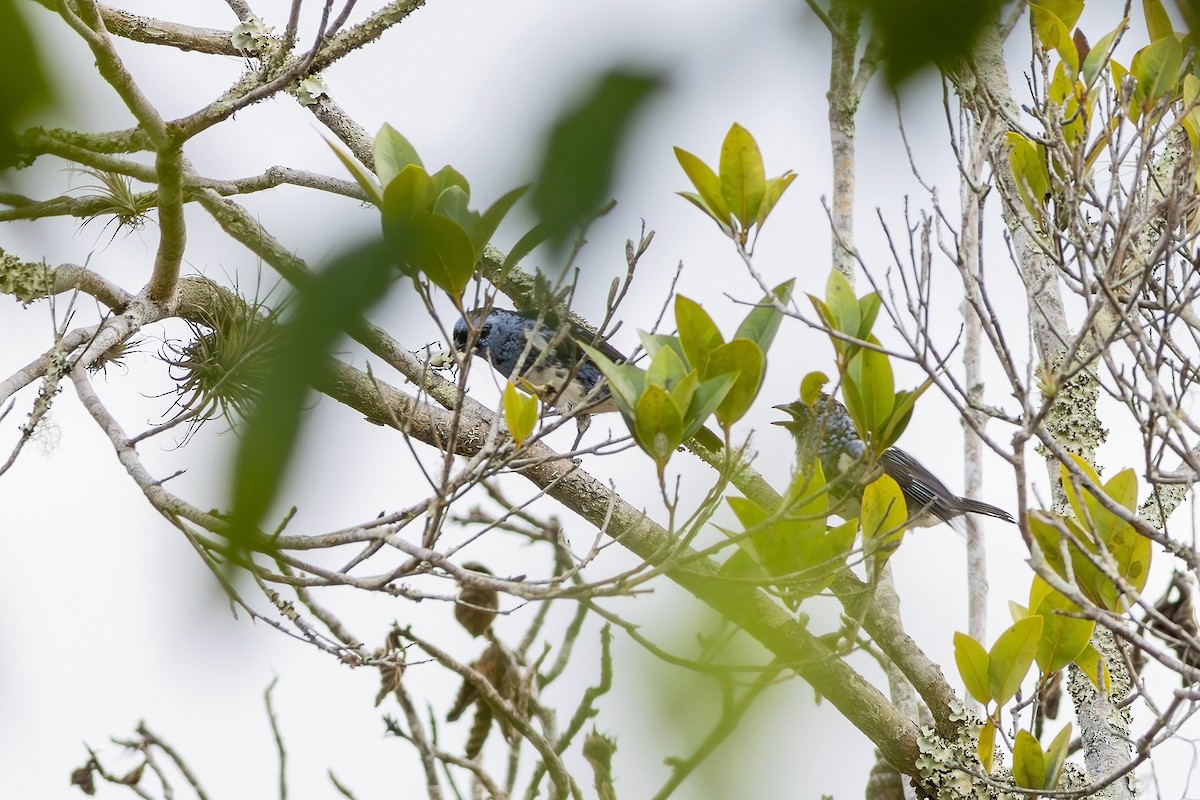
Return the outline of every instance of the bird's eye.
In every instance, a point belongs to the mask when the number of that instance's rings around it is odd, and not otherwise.
[[[485,339],[489,336],[491,327],[490,324],[486,324],[480,329],[479,338],[481,339]]]

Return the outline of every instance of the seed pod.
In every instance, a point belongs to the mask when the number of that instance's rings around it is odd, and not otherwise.
[[[468,583],[464,583],[461,587],[455,610],[455,618],[474,638],[486,632],[496,615],[499,605],[498,592],[494,588]],[[489,576],[493,574],[484,566],[475,562],[465,563],[463,568]]]

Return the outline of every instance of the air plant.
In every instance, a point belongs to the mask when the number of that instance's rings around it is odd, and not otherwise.
[[[162,357],[172,369],[172,377],[176,382],[174,407],[180,409],[175,419],[189,418],[188,439],[206,421],[223,417],[232,429],[246,417],[262,395],[279,340],[278,309],[271,309],[261,299],[246,300],[235,292],[214,285],[214,302],[200,320],[188,320],[193,339],[185,345],[167,342]]]
[[[82,227],[97,219],[111,217],[103,229],[116,222],[111,242],[122,229],[139,230],[144,226],[148,213],[157,205],[157,195],[154,191],[138,193],[134,191],[131,178],[123,174],[87,167],[78,167],[77,170],[95,178],[97,182],[86,184],[76,188],[97,190],[94,194],[83,195],[78,199],[96,202],[96,209],[83,217]]]

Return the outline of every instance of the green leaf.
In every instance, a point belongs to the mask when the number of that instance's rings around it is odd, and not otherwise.
[[[722,146],[720,158],[720,183],[722,197],[744,229],[748,229],[756,220],[766,189],[765,175],[761,153],[751,134],[741,125],[734,123],[727,134]]]
[[[1062,578],[1067,579],[1066,567],[1059,544],[1063,536],[1057,525],[1066,523],[1062,519],[1046,512],[1034,510],[1029,516],[1029,523],[1031,534],[1041,550],[1044,558],[1053,571]]]
[[[636,403],[634,434],[639,444],[656,462],[659,468],[660,475],[666,463],[683,440],[683,427],[682,418],[666,389],[652,385],[647,385]]]
[[[54,52],[40,54],[22,14],[18,13],[16,4],[10,0],[0,0],[0,171],[13,166],[25,166],[32,160],[17,143],[15,129],[23,125],[30,115],[50,105],[55,99],[51,83],[44,74],[43,65]]]
[[[1037,4],[1055,15],[1068,30],[1074,29],[1084,8],[1084,0],[1037,0]]]
[[[413,146],[402,135],[389,125],[385,123],[376,135],[374,148],[375,172],[382,186],[388,186],[396,176],[409,166],[419,167],[424,173],[424,167]]]
[[[518,445],[522,444],[531,436],[538,419],[538,398],[520,392],[510,380],[506,385],[503,398],[503,407],[505,422],[511,435]]]
[[[1043,789],[1046,772],[1045,757],[1037,738],[1027,731],[1022,729],[1017,732],[1013,753],[1013,779],[1018,786],[1029,789]]]
[[[1135,512],[1137,508],[1137,498],[1138,486],[1136,474],[1132,468],[1127,468],[1111,478],[1107,483],[1103,484],[1104,491],[1111,499],[1130,512]]]
[[[674,152],[687,177],[697,191],[697,195],[682,192],[678,193],[695,204],[711,216],[724,229],[728,230],[732,211],[722,196],[720,180],[715,172],[698,157],[675,146]]]
[[[716,412],[718,422],[727,429],[748,411],[760,388],[764,372],[765,360],[763,353],[754,342],[746,339],[734,339],[712,351],[702,372],[703,377],[709,378],[725,374],[736,374],[735,382],[719,405]]]
[[[916,400],[933,384],[932,379],[928,379],[912,391],[900,391],[895,393],[894,402],[891,413],[887,421],[876,435],[874,445],[878,451],[882,451],[893,445],[901,436],[904,432],[911,419]]]
[[[473,214],[468,207],[469,199],[467,194],[458,186],[450,186],[438,194],[432,210],[434,214],[446,217],[453,220],[466,230],[472,230],[477,224],[478,215]]]
[[[1069,752],[1069,746],[1071,737],[1072,725],[1068,722],[1051,743],[1045,752],[1045,777],[1043,781],[1043,787],[1053,790],[1057,788],[1063,767]]]
[[[1112,85],[1116,87],[1120,102],[1125,105],[1129,117],[1129,121],[1136,124],[1141,116],[1141,108],[1124,89],[1125,79],[1129,72],[1124,66],[1114,59],[1110,59],[1109,64],[1112,76]]]
[[[864,0],[862,6],[869,16],[873,40],[877,40],[881,47],[881,64],[887,81],[893,88],[924,67],[935,65],[951,67],[970,57],[982,31],[995,24],[1001,8],[1001,0],[974,0],[970,3],[959,0]]]
[[[994,764],[996,728],[990,718],[984,720],[979,733],[977,744],[977,755],[985,773],[990,773]]]
[[[1098,692],[1106,696],[1110,694],[1111,689],[1110,678],[1107,667],[1098,650],[1093,645],[1088,645],[1074,663],[1089,679]]]
[[[870,442],[876,443],[886,424],[892,417],[895,400],[893,376],[890,361],[887,355],[874,349],[863,348],[858,351],[850,361],[844,376],[842,389],[847,408],[859,429]]]
[[[472,278],[476,261],[470,238],[460,225],[448,218],[428,213],[416,213],[406,225],[396,227],[396,232],[390,240],[398,245],[398,262],[414,269],[453,298],[459,299]]]
[[[679,338],[689,365],[701,371],[702,375],[710,376],[715,373],[706,371],[706,364],[711,354],[725,342],[718,328],[711,318],[698,303],[681,295],[676,295],[675,302],[676,325],[679,332]]]
[[[737,375],[725,374],[701,382],[693,396],[687,412],[684,416],[685,420],[684,440],[690,439],[697,434],[704,422],[717,408],[733,386]]]
[[[1090,515],[1085,502],[1079,491],[1076,480],[1066,464],[1060,464],[1060,476],[1066,495],[1076,519],[1082,524],[1086,524]],[[1089,463],[1078,455],[1069,454],[1075,465],[1088,479],[1093,485],[1103,485],[1099,475]]]
[[[691,369],[683,378],[676,381],[673,386],[668,387],[672,398],[684,421],[685,430],[683,438],[687,440],[690,436],[688,432],[688,425],[689,421],[688,412],[700,385],[699,372]]]
[[[1032,580],[1028,604],[1028,609],[1037,609],[1045,598],[1056,591],[1044,580],[1035,573]]]
[[[989,691],[999,705],[1003,705],[1015,695],[1034,660],[1044,622],[1040,616],[1030,616],[1015,623],[999,636],[989,652]]]
[[[989,687],[989,656],[982,644],[966,633],[956,632],[953,637],[955,661],[967,692],[985,707],[993,699]],[[989,754],[992,748],[988,747]]]
[[[1115,42],[1129,24],[1127,16],[1111,31],[1096,42],[1090,50],[1081,67],[1081,77],[1085,87],[1091,89],[1097,78],[1109,60]]]
[[[742,338],[754,341],[765,354],[769,351],[782,320],[783,315],[769,298],[763,298],[747,315],[736,331],[734,338]],[[772,291],[772,296],[784,305],[790,302],[794,283],[794,278],[775,287]]]
[[[1024,204],[1033,216],[1041,222],[1044,216],[1046,198],[1050,192],[1050,180],[1043,148],[1016,132],[1011,131],[1006,134],[1006,141],[1010,148],[1009,158],[1012,171]]]
[[[265,544],[258,527],[274,502],[293,455],[311,388],[328,380],[328,357],[347,329],[358,323],[362,312],[382,297],[395,278],[389,249],[376,240],[347,251],[297,290],[300,297],[293,316],[281,329],[279,350],[273,355],[261,398],[247,418],[245,428],[239,439],[232,471],[233,508],[230,519],[230,545],[235,554],[264,549]]]
[[[789,171],[778,177],[770,179],[766,182],[766,187],[755,222],[760,230],[782,195],[796,177],[795,173]]]
[[[716,223],[724,235],[731,238],[733,235],[733,229],[728,222],[722,222],[718,212],[713,210],[703,199],[699,194],[692,192],[681,192],[677,192],[677,194],[690,202],[704,213]]]
[[[663,347],[652,357],[650,365],[646,372],[646,384],[662,387],[669,390],[690,373],[683,361],[671,347]]]
[[[534,249],[548,239],[550,234],[549,229],[543,224],[539,223],[532,228],[524,235],[519,240],[510,250],[501,266],[500,275],[505,277],[526,256]]]
[[[1188,134],[1194,152],[1200,147],[1200,110],[1197,106],[1197,98],[1200,94],[1200,78],[1190,72],[1184,76],[1183,85],[1183,107],[1191,109],[1181,121]]]
[[[1079,73],[1079,55],[1071,36],[1069,26],[1054,13],[1041,4],[1030,3],[1030,9],[1040,41],[1046,50],[1053,49],[1070,69],[1072,77]]]
[[[362,168],[354,158],[344,152],[329,139],[325,139],[326,143],[355,179],[367,196],[369,202],[378,207],[382,206],[383,202],[381,189],[367,171]]]
[[[1172,96],[1178,84],[1183,55],[1183,49],[1178,40],[1172,35],[1157,40],[1137,52],[1134,56],[1129,70],[1137,80],[1134,97],[1144,110],[1148,111],[1162,98]]]
[[[608,198],[620,151],[631,130],[635,115],[662,84],[661,77],[652,73],[618,69],[609,72],[584,91],[578,101],[560,114],[549,132],[533,194],[534,208],[549,235],[549,240],[557,250],[591,217]]]
[[[470,187],[466,177],[447,164],[431,176],[435,191],[439,195],[452,186],[460,188],[469,200],[470,194]]]
[[[831,270],[826,286],[826,296],[825,300],[832,318],[827,321],[833,329],[850,336],[857,336],[861,322],[860,307],[852,286],[844,275],[836,270]]]
[[[877,293],[871,292],[859,298],[859,304],[860,322],[856,337],[864,341],[868,339],[881,307],[881,300]]]
[[[1079,613],[1079,607],[1069,599],[1056,591],[1050,590],[1035,609],[1035,613],[1043,618],[1044,624],[1037,648],[1036,661],[1043,675],[1052,674],[1074,662],[1088,645],[1095,626],[1094,621],[1066,615]]]
[[[502,220],[524,193],[528,190],[529,186],[522,186],[508,192],[492,204],[481,216],[474,229],[469,232],[476,260],[482,257],[484,249],[491,239]]]
[[[678,336],[662,334],[653,334],[639,330],[638,335],[643,347],[650,358],[654,358],[661,349],[668,347],[674,350],[676,354],[690,369],[696,366],[690,364]]]
[[[770,515],[766,510],[750,499],[738,496],[727,496],[725,499],[734,513],[743,529],[749,529],[756,528],[762,525],[769,519]]]
[[[1174,31],[1168,14],[1159,0],[1143,0],[1143,8],[1148,34],[1148,39],[1152,42],[1168,37],[1174,37]]]
[[[389,224],[408,222],[416,213],[431,213],[437,199],[437,195],[432,181],[423,168],[417,165],[409,165],[385,185],[382,206],[385,230]]]
[[[824,518],[828,516],[829,498],[825,479],[820,461],[814,459],[811,468],[797,470],[793,476],[782,505],[791,514],[809,513]],[[857,534],[857,524],[853,533]]]
[[[645,380],[645,373],[632,364],[615,364],[601,351],[583,342],[577,342],[578,345],[601,370],[607,381],[615,399],[625,413],[631,416],[638,399],[643,391]]]

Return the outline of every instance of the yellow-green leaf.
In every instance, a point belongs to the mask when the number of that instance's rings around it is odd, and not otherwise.
[[[755,222],[761,230],[765,221],[785,191],[796,177],[795,173],[789,171],[783,175],[767,180],[766,189],[760,205]]]
[[[711,318],[698,303],[682,295],[676,295],[675,302],[676,325],[679,333],[679,339],[690,367],[700,370],[702,375],[710,376],[706,369],[707,361],[712,352],[725,343],[720,331]]]
[[[1052,590],[1041,601],[1034,612],[1043,618],[1044,624],[1037,648],[1036,661],[1042,673],[1048,675],[1058,671],[1075,661],[1089,644],[1095,625],[1092,620],[1069,616],[1080,611],[1078,606],[1062,594]]]
[[[721,227],[728,227],[732,210],[722,197],[721,182],[716,173],[698,157],[675,146],[674,151],[679,162],[689,180],[696,189],[699,197],[707,208]]]
[[[722,145],[720,160],[720,185],[722,197],[745,230],[755,223],[766,191],[766,182],[761,153],[751,134],[739,124],[733,123]]]
[[[438,196],[432,181],[420,165],[410,165],[405,167],[384,186],[383,200],[382,204],[385,226],[392,223],[408,221],[415,213],[431,213]]]
[[[857,336],[861,323],[860,307],[852,286],[844,275],[837,270],[831,270],[826,286],[826,295],[825,302],[832,317],[827,321],[833,329],[851,336]]]
[[[985,719],[979,733],[977,745],[977,755],[985,773],[990,773],[993,767],[995,750],[995,737],[996,729],[990,718]]]
[[[1075,661],[1075,665],[1086,675],[1093,684],[1097,691],[1107,696],[1110,692],[1110,677],[1106,665],[1097,649],[1089,644]]]
[[[505,387],[503,399],[503,407],[505,422],[511,435],[518,445],[523,444],[531,435],[537,422],[538,416],[538,398],[520,392],[511,381]]]
[[[414,148],[409,141],[388,124],[385,123],[376,135],[374,146],[375,171],[381,183],[385,187],[408,166],[414,165],[424,170],[423,165]]]
[[[824,385],[830,382],[828,376],[821,372],[809,372],[802,380],[800,388],[800,400],[810,407],[814,405],[818,398]]]
[[[783,317],[783,313],[777,308],[774,301],[785,305],[790,302],[795,279],[791,279],[773,288],[771,296],[766,297],[750,310],[736,331],[733,338],[744,338],[755,342],[765,354],[771,347]]]
[[[989,691],[999,705],[1007,703],[1019,689],[1034,660],[1043,626],[1043,619],[1039,616],[1030,616],[1016,622],[999,636],[989,652]]]
[[[1084,0],[1037,0],[1036,4],[1053,13],[1069,31],[1075,27],[1084,8]]]
[[[1053,790],[1057,788],[1062,769],[1069,752],[1069,746],[1071,737],[1072,725],[1068,722],[1051,743],[1045,752],[1045,778],[1043,782],[1044,788]]]
[[[658,464],[660,472],[675,450],[682,443],[683,423],[682,418],[667,390],[659,386],[647,385],[638,400],[635,409],[635,421],[634,434],[639,444]]]
[[[330,140],[326,139],[326,143],[355,179],[367,196],[369,202],[378,207],[382,205],[382,192],[379,186],[367,171],[363,169],[353,157],[345,153]]]
[[[656,352],[646,372],[646,383],[650,385],[656,385],[669,391],[688,375],[688,370],[682,360],[674,349],[670,347],[663,347]]]
[[[1050,181],[1043,148],[1016,132],[1011,131],[1006,134],[1006,142],[1010,148],[1009,156],[1011,169],[1024,203],[1032,215],[1039,221],[1043,220],[1045,199],[1050,191]]]
[[[1168,14],[1159,0],[1143,0],[1143,10],[1147,28],[1148,38],[1152,42],[1175,34]]]
[[[985,707],[992,699],[989,683],[989,656],[982,644],[966,633],[956,632],[954,636],[954,653],[955,661],[967,692]]]
[[[765,365],[765,360],[762,350],[753,342],[747,339],[734,339],[712,351],[702,373],[708,379],[724,374],[737,374],[735,382],[716,409],[717,420],[726,430],[748,411],[761,386]]]
[[[1135,91],[1135,98],[1146,111],[1154,106],[1161,98],[1170,96],[1178,83],[1183,54],[1183,49],[1176,37],[1172,35],[1158,39],[1140,50],[1134,57],[1129,70],[1137,80]]]
[[[862,348],[851,359],[844,375],[843,392],[847,407],[859,428],[873,443],[878,441],[892,415],[895,402],[894,381],[890,360],[886,354],[872,348]],[[879,344],[872,336],[867,339],[873,344]]]
[[[1086,88],[1090,89],[1103,68],[1109,61],[1114,43],[1128,25],[1129,19],[1126,17],[1111,31],[1100,39],[1093,45],[1081,66],[1081,77]]]
[[[1053,49],[1068,67],[1073,76],[1079,73],[1079,55],[1071,36],[1070,27],[1054,13],[1041,4],[1030,3],[1030,10],[1043,48],[1048,50]]]
[[[1031,733],[1022,729],[1017,732],[1013,753],[1013,778],[1018,786],[1029,789],[1043,789],[1046,772],[1045,757],[1039,742]]]

